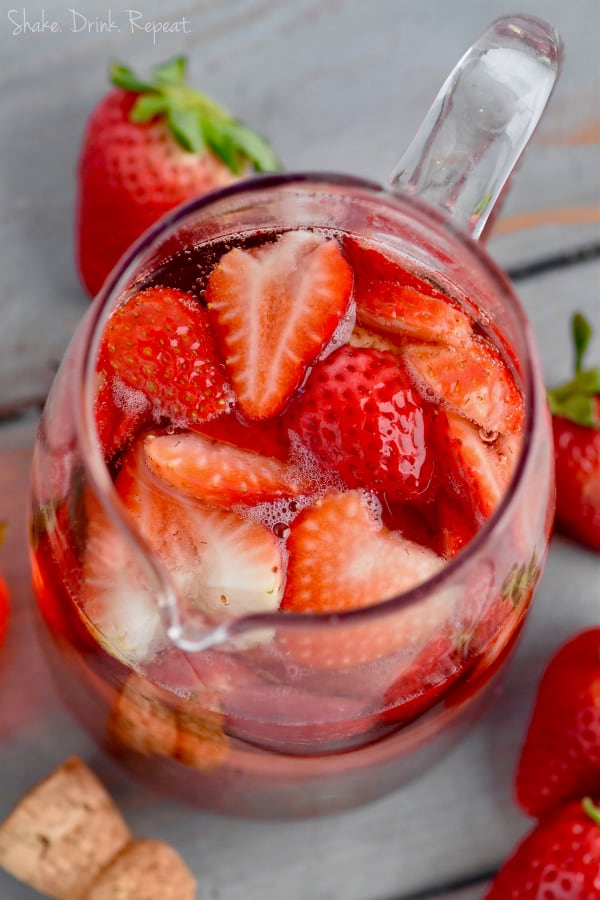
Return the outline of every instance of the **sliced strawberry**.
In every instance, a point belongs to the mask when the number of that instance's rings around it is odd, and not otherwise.
[[[241,419],[235,410],[231,410],[216,418],[204,423],[190,423],[189,428],[210,438],[266,456],[284,460],[289,456],[290,448],[290,442],[283,426],[282,420],[278,418],[256,422],[247,422]]]
[[[111,375],[113,371],[107,346],[103,345],[100,351],[97,364],[98,374],[98,384],[95,397],[94,412],[100,446],[106,459],[110,460],[119,452],[126,448],[142,424],[151,417],[150,404],[146,396],[141,392],[127,389],[125,384]]]
[[[328,495],[300,514],[292,524],[287,546],[289,557],[287,581],[282,609],[292,612],[338,612],[368,607],[407,591],[439,572],[444,562],[433,552],[389,531],[377,522],[367,503],[366,495],[358,490]],[[293,628],[284,637],[285,647],[299,662],[321,668],[342,668],[372,661],[422,641],[442,623],[451,612],[454,600],[450,592],[435,592],[417,604],[365,622],[338,623],[335,628],[319,630]]]
[[[345,242],[344,248],[355,272],[355,297],[357,305],[357,318],[360,324],[398,339],[431,341],[459,345],[468,341],[472,332],[470,320],[446,295],[407,270],[402,262],[373,247],[367,247],[348,237]]]
[[[383,284],[397,285],[412,288],[423,294],[439,298],[445,296],[430,283],[420,278],[408,270],[401,258],[393,258],[393,252],[387,247],[384,252],[374,245],[367,245],[352,237],[345,235],[343,247],[344,252],[350,263],[354,272],[356,294],[361,296]]]
[[[151,470],[166,483],[178,490],[209,505],[227,507],[237,504],[253,504],[301,494],[306,488],[293,469],[280,461],[207,438],[193,432],[185,432],[178,434],[149,435],[144,442],[145,460]]]
[[[436,497],[435,506],[435,512],[438,529],[438,551],[445,559],[451,559],[470,542],[477,532],[478,527],[471,510],[468,509],[463,499],[457,496],[452,490],[441,490]]]
[[[348,340],[348,344],[353,347],[365,349],[369,348],[386,351],[397,354],[401,354],[401,346],[382,336],[359,325],[355,325]]]
[[[404,358],[415,379],[437,402],[471,420],[488,433],[511,433],[521,429],[523,422],[523,398],[508,367],[497,350],[486,339],[473,337],[466,345],[460,347],[425,344],[407,345],[404,351]]]
[[[348,307],[352,290],[352,272],[337,243],[305,230],[286,232],[275,241],[246,251],[236,247],[223,256],[209,277],[206,290],[206,300],[223,357],[226,361],[240,409],[247,419],[262,419],[274,416],[283,408],[335,331]]]
[[[290,407],[289,426],[326,469],[338,472],[348,487],[361,487],[386,494],[389,501],[424,498],[434,491],[434,460],[430,445],[432,426],[430,412],[412,385],[399,357],[379,350],[354,348],[346,345],[319,362],[314,368],[297,403]]]
[[[456,633],[450,628],[442,628],[418,653],[414,658],[401,664],[400,670],[386,691],[384,699],[384,708],[380,718],[385,722],[403,722],[413,720],[438,702],[465,670],[465,660],[457,649]]]
[[[494,511],[506,491],[516,463],[516,454],[505,452],[504,441],[487,442],[483,440],[478,429],[471,422],[449,412],[445,420],[440,418],[438,430],[438,446],[443,470],[446,474],[448,491],[458,498],[458,509],[471,510],[478,525],[482,524]],[[452,512],[449,512],[448,530],[456,529],[460,541],[460,534],[465,531],[457,515],[454,526],[452,520]],[[469,515],[467,516],[465,536],[468,536]],[[449,547],[455,542],[451,538]],[[447,512],[442,507],[442,515]]]
[[[382,507],[382,523],[391,531],[398,531],[407,539],[413,542],[429,548],[437,552],[437,536],[438,526],[434,516],[435,508],[435,503],[425,506],[417,505],[411,502],[401,503],[392,503],[386,502]]]
[[[360,324],[367,327],[401,339],[437,342],[458,346],[462,346],[470,340],[472,333],[471,323],[467,315],[454,306],[448,298],[427,296],[411,287],[384,282],[373,286],[363,295],[357,295],[357,318]]]
[[[152,287],[135,295],[118,308],[108,320],[98,358],[99,388],[96,404],[97,421],[102,443],[108,453],[121,447],[135,425],[145,418],[167,419],[176,424],[207,421],[223,412],[229,405],[231,396],[223,367],[216,355],[206,311],[186,293],[166,287]]]
[[[116,481],[116,489],[135,527],[160,563],[166,568],[183,603],[204,613],[208,622],[252,612],[271,611],[278,608],[282,581],[282,562],[277,540],[266,527],[220,510],[206,508],[197,503],[172,494],[164,484],[150,472],[143,459],[143,449],[138,443],[129,454]],[[82,600],[84,612],[108,651],[133,663],[145,662],[166,644],[157,602],[128,542],[109,523],[99,510],[92,509],[84,565]]]

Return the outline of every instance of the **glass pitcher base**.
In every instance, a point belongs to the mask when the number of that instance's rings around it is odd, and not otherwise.
[[[62,638],[54,639],[46,628],[39,628],[39,639],[62,698],[72,715],[97,743],[141,783],[153,791],[218,814],[253,819],[292,819],[331,815],[383,799],[424,774],[448,754],[462,738],[485,709],[500,668],[519,637],[515,634],[494,665],[482,670],[473,682],[467,681],[453,695],[408,726],[401,727],[368,744],[341,752],[307,756],[291,755],[245,743],[225,733],[215,713],[188,721],[174,743],[168,716],[156,709],[132,710],[133,698],[128,705],[115,703],[115,698],[122,697],[122,688],[100,678],[84,657]],[[148,683],[143,696],[148,697]]]

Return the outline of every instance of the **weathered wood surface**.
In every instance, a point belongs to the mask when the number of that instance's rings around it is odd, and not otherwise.
[[[185,50],[190,57],[193,80],[270,136],[289,169],[338,169],[382,180],[410,139],[447,72],[478,33],[507,7],[499,0],[399,4],[396,0],[293,0],[203,0],[165,4],[151,0],[142,5],[145,20],[190,20],[190,34],[152,35],[130,32],[124,10],[110,7],[122,30],[109,33],[73,33],[66,3],[45,2],[46,20],[59,20],[61,33],[13,35],[14,23],[0,13],[0,418],[31,408],[29,419],[0,427],[0,517],[9,519],[9,539],[0,552],[0,569],[7,573],[15,609],[8,641],[0,657],[0,819],[27,788],[71,752],[79,752],[109,784],[136,832],[171,840],[200,878],[199,898],[315,900],[398,900],[412,896],[475,900],[484,892],[477,880],[494,870],[529,825],[511,803],[511,777],[537,680],[549,653],[571,632],[600,620],[599,558],[561,539],[555,539],[527,631],[496,701],[469,737],[436,769],[400,793],[370,807],[330,819],[272,825],[216,818],[155,797],[133,783],[96,749],[63,709],[36,650],[23,523],[35,405],[41,402],[70,335],[87,304],[73,271],[71,241],[75,159],[86,115],[104,90],[108,58],[119,57],[142,68]],[[505,266],[523,269],[600,244],[599,57],[600,7],[596,0],[528,0],[521,8],[555,23],[568,47],[563,73],[549,111],[523,162],[491,243],[492,251]],[[537,334],[547,382],[565,377],[570,363],[566,333],[569,314],[576,306],[586,312],[598,331],[589,354],[600,360],[600,261],[591,260],[547,270],[516,283]],[[29,900],[34,894],[0,873],[1,900]],[[108,19],[105,3],[87,0],[82,10],[90,21]],[[40,9],[27,5],[27,20],[40,19]]]

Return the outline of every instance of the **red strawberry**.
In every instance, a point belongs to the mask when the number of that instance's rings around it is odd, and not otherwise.
[[[189,422],[203,422],[221,414],[230,402],[230,392],[226,382],[223,366],[216,356],[206,312],[194,299],[181,291],[164,287],[152,287],[133,296],[115,311],[108,321],[99,354],[97,368],[101,379],[96,402],[96,418],[100,439],[107,457],[124,445],[137,424],[149,418],[160,420],[164,418],[177,425]]]
[[[91,295],[95,294],[114,265],[133,241],[164,214],[182,202],[229,183],[245,173],[250,163],[258,170],[278,169],[277,161],[263,140],[208,98],[185,85],[186,59],[179,58],[154,69],[150,80],[140,80],[125,66],[114,64],[110,78],[116,86],[97,106],[88,122],[79,158],[76,240],[76,256],[81,279]]]
[[[408,271],[400,260],[394,260],[374,247],[367,247],[351,239],[346,239],[344,247],[355,273],[355,291],[358,321],[367,327],[401,339],[431,341],[459,345],[468,341],[472,333],[471,323],[467,315],[454,305],[445,294]]]
[[[446,299],[428,296],[410,287],[399,285],[391,285],[386,283],[365,296],[357,296],[357,318],[362,325],[402,339],[438,342],[460,346],[470,339],[472,332],[469,318]]]
[[[406,267],[406,261],[399,258],[393,260],[387,247],[384,252],[374,244],[367,245],[350,236],[345,236],[343,248],[345,254],[349,260],[354,271],[356,292],[359,297],[371,293],[376,294],[382,286],[400,286],[410,288],[430,297],[443,298],[445,295],[430,283],[425,281],[409,271]]]
[[[600,808],[589,799],[574,802],[552,813],[526,837],[498,874],[484,900],[568,900],[596,900],[600,895]]]
[[[140,441],[129,453],[115,483],[116,489],[132,520],[133,525],[168,572],[183,603],[206,615],[208,622],[252,612],[272,611],[278,608],[282,581],[282,562],[277,540],[266,527],[218,509],[210,509],[180,496],[174,496],[160,480],[150,472],[143,459],[143,446]],[[109,652],[136,664],[151,659],[167,642],[156,598],[148,583],[146,574],[139,566],[130,546],[96,506],[92,505],[89,511],[90,517],[83,575],[82,604],[86,616],[101,642]]]
[[[359,325],[355,325],[348,339],[348,344],[353,347],[364,349],[368,348],[385,351],[400,355],[401,351],[400,345],[385,337],[372,331],[363,328]]]
[[[348,487],[361,487],[386,494],[389,501],[424,498],[434,490],[434,460],[430,445],[432,423],[425,405],[414,388],[399,358],[391,353],[369,348],[363,349],[345,345],[320,362],[311,373],[298,402],[290,411],[289,426],[326,469],[338,472]]]
[[[223,415],[204,423],[189,423],[189,428],[215,440],[230,444],[262,455],[284,460],[289,456],[290,448],[289,438],[284,432],[283,421],[279,418],[254,422],[248,422],[241,419],[236,410],[228,410]]]
[[[520,805],[528,813],[539,817],[565,801],[590,793],[600,793],[600,628],[593,628],[580,633],[565,644],[552,659],[542,678],[532,719],[521,755],[516,778],[517,797]]]
[[[9,613],[9,595],[7,586],[4,579],[0,574],[0,645],[2,642],[6,632]],[[0,544],[4,537],[5,527],[6,529],[5,523],[0,522]]]
[[[248,250],[235,248],[224,255],[210,275],[206,290],[206,299],[216,335],[231,378],[242,415],[251,420],[269,418],[280,412],[304,378],[308,367],[312,365],[333,335],[348,307],[352,289],[352,273],[335,240],[325,240],[309,231],[298,230],[284,233],[276,241]]]
[[[582,365],[584,355],[592,333],[591,328],[582,315],[576,314],[573,320],[573,331],[576,353],[574,378],[566,384],[547,393],[552,416],[556,472],[557,501],[556,506],[556,527],[569,536],[595,550],[600,551],[600,367],[583,370]]]
[[[145,460],[152,471],[166,483],[187,495],[196,498],[209,505],[227,507],[237,504],[253,504],[301,494],[306,487],[291,467],[275,459],[261,456],[253,452],[215,441],[192,432],[178,434],[150,435],[144,441]]]
[[[515,433],[523,427],[523,398],[508,367],[496,349],[486,339],[473,337],[464,346],[449,346],[425,344],[407,345],[404,350],[404,358],[411,372],[428,393],[447,408],[471,420],[491,435],[498,433]]]
[[[447,549],[451,551],[459,546],[468,535],[470,524],[481,525],[492,513],[505,493],[516,462],[517,452],[512,446],[513,441],[508,438],[499,437],[490,442],[482,439],[481,432],[469,421],[451,412],[444,416],[441,411],[437,421],[437,444],[442,468],[446,475],[448,492],[456,497],[456,505],[463,510],[462,517],[457,514],[454,525],[451,511],[449,517],[450,521],[442,526],[446,530],[455,531],[455,536],[451,538]],[[441,509],[443,513],[450,511]]]
[[[499,586],[498,581],[497,560],[479,560],[477,566],[472,567],[463,586],[462,596],[454,615],[455,645],[464,658],[468,657],[475,663],[465,686],[453,697],[469,696],[473,689],[491,678],[516,642],[522,628],[541,570],[534,553],[528,563],[514,563]]]
[[[409,501],[405,503],[394,503],[386,502],[382,507],[382,522],[388,530],[401,532],[402,536],[413,542],[429,548],[437,552],[438,538],[438,524],[434,519],[435,507],[433,503],[425,506],[417,505]]]
[[[395,596],[427,580],[442,568],[442,560],[430,550],[409,541],[379,524],[367,504],[367,497],[359,490],[339,494],[329,494],[301,513],[292,524],[287,546],[289,557],[286,587],[281,609],[293,612],[339,612],[368,607]],[[372,661],[422,641],[442,623],[451,612],[454,599],[448,592],[440,591],[424,599],[421,603],[371,621],[340,623],[326,633],[315,633],[310,630],[294,629],[285,636],[285,646],[294,657],[305,664],[323,668],[340,668]]]
[[[438,551],[445,559],[451,559],[471,541],[478,529],[478,525],[465,497],[457,496],[455,492],[444,489],[439,491],[435,503],[435,513],[438,531]]]
[[[381,714],[382,721],[387,722],[409,721],[415,718],[438,702],[463,672],[465,663],[457,648],[457,637],[452,629],[442,629],[432,640],[428,641],[415,658],[403,664],[399,672],[386,691],[384,699],[384,710]]]

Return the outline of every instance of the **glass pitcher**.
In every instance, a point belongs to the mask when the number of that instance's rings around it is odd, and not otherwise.
[[[478,241],[548,100],[559,68],[560,43],[552,27],[523,15],[495,21],[453,71],[387,187],[336,174],[287,174],[256,177],[181,206],[145,234],[117,265],[82,322],[66,354],[45,406],[34,453],[32,482],[31,557],[35,592],[46,628],[41,631],[48,658],[67,702],[100,743],[152,785],[219,812],[266,817],[328,813],[386,795],[442,754],[469,723],[520,633],[546,556],[553,511],[553,461],[544,387],[530,326],[510,284]],[[510,372],[524,409],[501,498],[462,550],[421,552],[437,559],[421,579],[374,602],[298,614],[276,606],[284,585],[268,608],[245,608],[224,602],[221,609],[198,602],[199,574],[184,584],[169,564],[199,506],[209,526],[198,558],[219,556],[218,531],[223,513],[193,498],[169,495],[170,518],[154,541],[143,524],[153,514],[137,486],[135,516],[115,486],[123,457],[107,461],[102,452],[97,423],[98,355],[106,326],[115,312],[150,284],[175,284],[204,300],[203,270],[226,248],[298,230],[335,238],[352,267],[356,251],[366,271],[375,257],[403,272],[425,304],[435,299],[467,326],[471,342],[492,335],[501,370]],[[330,476],[318,496],[288,504],[282,539],[312,510],[364,496]],[[395,566],[403,525],[387,525],[377,524]],[[346,548],[348,538],[343,517],[338,529],[319,538]],[[337,345],[352,345],[361,329],[351,319]],[[384,331],[376,334],[375,353],[394,351]],[[113,607],[98,614],[97,595],[105,596],[109,583]],[[162,423],[160,435],[182,435],[181,423]],[[442,396],[435,409],[445,421],[448,405]],[[474,423],[458,416],[459,427],[473,433]],[[476,440],[493,444],[499,435],[485,433]],[[242,563],[234,558],[225,561],[228,574]],[[219,440],[236,444],[225,428]],[[360,540],[352,552],[360,560]]]

